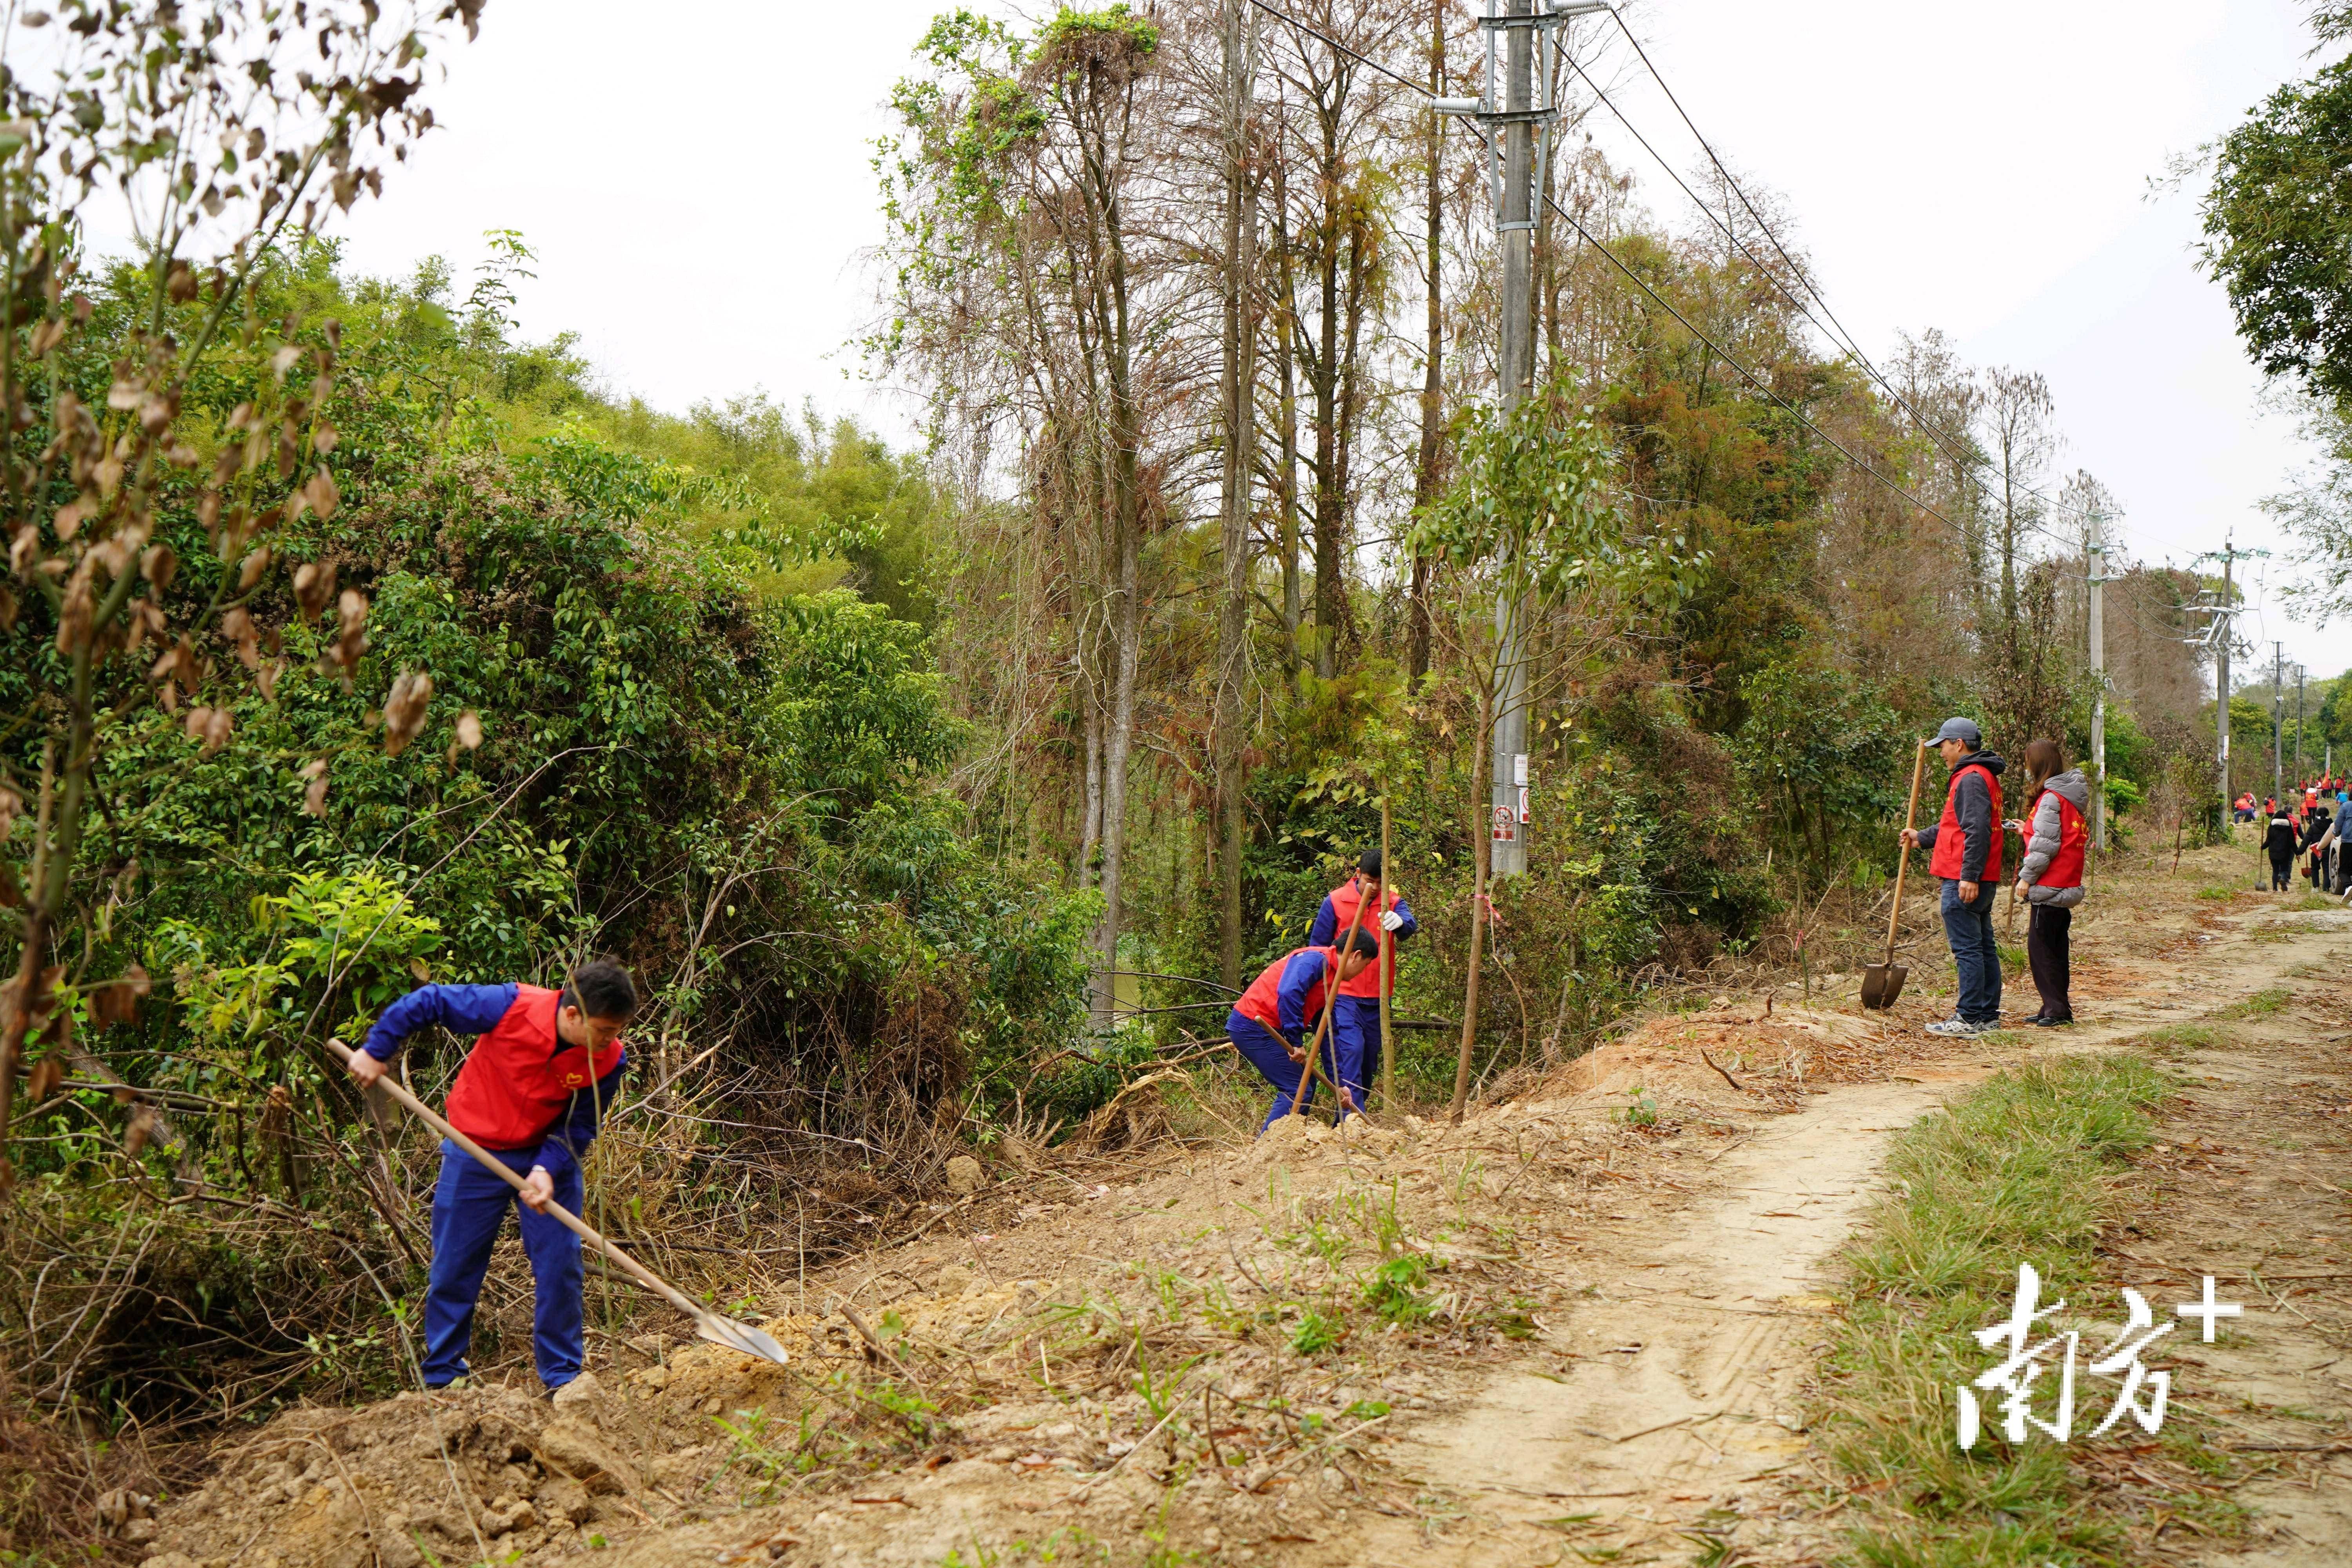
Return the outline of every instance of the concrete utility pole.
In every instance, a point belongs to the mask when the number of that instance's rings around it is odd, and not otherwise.
[[[1472,117],[1487,144],[1489,174],[1503,257],[1499,331],[1499,405],[1507,415],[1528,395],[1535,372],[1532,247],[1546,194],[1552,125],[1559,110],[1553,93],[1558,28],[1571,17],[1607,11],[1607,0],[1486,0],[1481,23],[1486,63],[1481,98],[1435,100],[1438,111]],[[1525,873],[1531,782],[1528,749],[1528,683],[1520,606],[1505,595],[1495,605],[1498,687],[1491,731],[1490,878],[1498,879]]]
[[[2104,584],[2110,579],[2106,570],[2106,546],[2104,541],[2105,513],[2095,510],[2087,513],[2086,571],[2088,588],[2088,637],[2090,667],[2095,687],[2091,728],[2092,769],[2091,790],[2093,847],[2103,854],[2107,847],[2105,774],[2105,742],[2106,694],[2104,655]]]
[[[1497,226],[1504,252],[1499,343],[1501,406],[1507,414],[1521,402],[1531,385],[1533,359],[1532,245],[1541,195],[1535,187],[1537,121],[1528,118],[1532,104],[1535,0],[1506,0],[1506,16],[1493,18],[1493,0],[1488,0],[1488,39],[1493,40],[1497,21],[1508,24],[1504,34],[1506,119],[1498,127],[1502,150],[1502,187]],[[1526,816],[1522,805],[1529,782],[1527,740],[1527,683],[1519,605],[1499,595],[1495,607],[1499,685],[1492,737],[1492,812],[1490,879],[1519,875],[1526,871]]]
[[[2274,640],[2273,690],[2273,788],[2272,797],[2275,806],[2284,806],[2283,705],[2283,643]]]
[[[2234,798],[2230,764],[2231,721],[2230,717],[2231,662],[2234,635],[2233,565],[2236,558],[2269,555],[2265,550],[2240,550],[2229,540],[2222,552],[2202,552],[2195,560],[2221,559],[2225,569],[2218,603],[2204,609],[2213,617],[2209,632],[2217,658],[2217,769],[2224,836],[2230,831],[2231,804]]]
[[[2218,764],[2226,833],[2232,795],[2230,763],[2230,658],[2233,630],[2232,586],[2231,582],[2234,550],[2224,552],[2224,579],[2221,595],[2221,609],[2218,616],[2217,714]]]
[[[2306,668],[2299,664],[2297,686],[2297,724],[2294,751],[2295,771],[2299,784],[2304,781],[2303,742],[2304,738]]]

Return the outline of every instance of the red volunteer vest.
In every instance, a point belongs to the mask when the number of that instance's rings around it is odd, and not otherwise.
[[[1339,965],[1336,948],[1299,948],[1267,966],[1244,992],[1234,1009],[1256,1021],[1279,1037],[1282,1033],[1278,1014],[1278,994],[1283,973],[1291,961],[1302,953],[1314,952],[1322,955],[1325,968],[1307,996],[1303,1022],[1311,1026],[1325,1008],[1331,992],[1333,976]]]
[[[491,1150],[512,1151],[534,1147],[564,1113],[571,1095],[608,1075],[620,1061],[624,1043],[617,1039],[591,1060],[586,1049],[562,1042],[557,1028],[560,991],[519,984],[515,1000],[499,1023],[480,1037],[461,1068],[446,1103],[446,1117],[455,1127]]]
[[[1337,922],[1334,936],[1334,951],[1345,940],[1362,900],[1351,879],[1328,894]],[[1369,964],[1352,979],[1340,983],[1339,994],[1353,997],[1376,998],[1380,994],[1381,965],[1377,963]],[[1381,936],[1377,913],[1366,912],[1362,929],[1376,938]],[[1388,950],[1387,964],[1391,973],[1391,992],[1393,996],[1393,973],[1397,954],[1392,942]],[[1383,909],[1393,909],[1401,900],[1397,891],[1391,887]]]
[[[2043,794],[2055,795],[2061,816],[2060,843],[2036,885],[2043,888],[2063,889],[2082,886],[2087,842],[2085,818],[2068,797],[2047,791]],[[2038,811],[2041,796],[2037,796],[2032,809],[2028,812],[2028,824]]]
[[[1999,779],[1979,763],[1965,763],[1953,772],[1930,864],[1930,874],[1941,879],[1960,879],[1965,854],[1965,837],[1957,815],[1957,793],[1963,776],[1972,770],[1982,774],[1990,792],[1994,833],[1979,881],[1990,884],[2000,880],[2004,835],[2000,827],[2002,799]]]

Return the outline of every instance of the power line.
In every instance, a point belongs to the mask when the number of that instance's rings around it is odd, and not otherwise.
[[[1829,325],[1821,321],[1738,237],[1734,229],[1698,195],[1578,60],[1569,56],[1566,61],[1594,94],[1597,100],[1619,121],[1706,218],[1806,321],[1822,331],[1834,346],[1863,369],[1899,409],[1909,415],[1916,425],[1944,455],[1960,465],[1992,469],[1994,465],[1985,456],[1947,445],[1949,437],[1940,431],[1897,389],[1860,348],[1811,282],[1804,269],[1790,257],[1709,148],[1706,152],[1720,175],[1782,259],[1829,319]],[[2078,542],[2034,523],[2029,523],[2027,528],[2056,542],[2071,546]],[[2029,485],[2017,487],[2048,504],[2068,510],[2088,511],[2062,501],[2053,501]]]
[[[1691,322],[1682,312],[1655,290],[1609,247],[1586,229],[1582,224],[1547,190],[1542,197],[1547,205],[1575,229],[1579,236],[1607,258],[1632,282],[1685,329],[1691,335],[1712,351],[1759,392],[1796,418],[1798,422],[1865,473],[1927,515],[1931,516],[1963,539],[1981,549],[1990,548],[1990,541],[1970,532],[1967,526],[1948,517],[1875,468],[1817,425],[1800,409],[1779,394]],[[1250,0],[1259,9],[1423,97],[1435,99],[1427,88],[1371,59],[1333,37],[1265,0]],[[1484,142],[1484,135],[1473,128]],[[1740,196],[1744,206],[1747,198]]]
[[[1669,103],[1697,142],[1726,185],[1739,201],[1740,205],[1807,291],[1821,307],[1823,313],[1835,327],[1834,334],[1826,327],[1822,328],[1864,367],[1901,407],[1942,447],[1943,439],[1921,412],[1909,405],[1860,350],[1857,340],[1843,326],[1812,281],[1810,273],[1791,258],[1769,224],[1757,210],[1705,136],[1698,129],[1643,47],[1640,40],[1620,13],[1612,7],[1609,13]],[[2091,509],[2072,506],[2062,500],[2054,500],[2028,486],[2020,486],[2029,494],[2049,505],[2063,510],[2084,513]],[[1629,120],[1610,103],[1611,111],[1640,140],[1640,132],[1634,131]],[[1712,209],[1699,201],[1685,184],[1683,188],[1713,221]],[[1571,58],[1570,63],[1593,89],[1597,96],[1601,91]],[[1670,174],[1674,173],[1664,158],[1652,150],[1652,154]],[[1974,461],[1988,468],[1991,466],[1988,460],[1980,457]],[[1765,270],[1751,254],[1748,258],[1761,270]],[[1799,305],[1799,310],[1811,321],[1812,317]],[[1948,455],[1958,457],[1945,447]],[[1683,184],[1678,175],[1675,175],[1677,184]],[[1729,228],[1725,227],[1726,235],[1730,236]],[[1645,139],[1643,142],[1645,149],[1649,146]],[[2057,535],[2045,535],[2058,540]],[[1602,102],[1607,103],[1606,98],[1602,95]],[[1738,243],[1735,235],[1734,243]]]

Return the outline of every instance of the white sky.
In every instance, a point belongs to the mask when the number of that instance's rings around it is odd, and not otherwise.
[[[2280,546],[2254,503],[2303,458],[2289,422],[2258,408],[2259,381],[2238,347],[2221,290],[2194,272],[2195,194],[2150,195],[2168,159],[2214,137],[2281,81],[2310,72],[2301,6],[2283,0],[2070,0],[1935,6],[1874,0],[1654,0],[1635,15],[1661,71],[1734,170],[1780,193],[1837,313],[1875,356],[1902,331],[1943,327],[1969,361],[2042,371],[2053,384],[2070,469],[2087,467],[2125,500],[2125,544],[2151,561],[2217,547],[2233,526],[2241,544]],[[671,409],[756,388],[903,429],[898,407],[862,382],[851,340],[866,322],[872,293],[859,254],[880,237],[870,143],[889,127],[884,102],[929,19],[953,1],[673,0],[654,11],[612,0],[495,0],[435,101],[443,127],[342,228],[356,266],[390,274],[436,251],[470,269],[488,227],[520,228],[541,256],[539,281],[522,285],[520,315],[530,336],[574,330],[611,385]],[[2274,599],[2244,629],[2328,675],[2352,665],[2352,637],[2286,620]],[[1700,154],[1661,99],[1636,89],[1620,100],[1654,142],[1689,169]],[[1669,222],[1692,221],[1636,146],[1596,115],[1595,132]]]

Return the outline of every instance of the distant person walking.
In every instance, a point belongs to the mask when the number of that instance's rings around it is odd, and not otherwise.
[[[2305,853],[2304,873],[2315,890],[2326,890],[2325,868],[2326,858],[2321,848],[2333,826],[2330,799],[2314,790],[2307,798],[2303,817],[2300,847]]]
[[[2027,743],[2021,754],[2031,803],[2026,817],[2005,825],[2026,839],[2015,889],[2030,904],[2026,951],[2031,973],[2041,999],[2041,1010],[2026,1022],[2041,1027],[2072,1024],[2070,937],[2073,910],[2084,898],[2084,876],[2087,846],[2086,816],[2090,792],[2084,773],[2066,767],[2062,748],[2053,740],[2035,739]]]
[[[1941,909],[1958,977],[1955,1016],[1927,1026],[1929,1033],[1945,1037],[1971,1037],[2000,1026],[2002,978],[1992,923],[1992,899],[1988,889],[2000,879],[2002,847],[2000,774],[2007,769],[2006,760],[1984,749],[1979,726],[1969,719],[1956,716],[1943,722],[1934,741],[1951,775],[1939,823],[1924,829],[1904,829],[1906,843],[1931,851],[1929,872],[1942,882]]]
[[[2273,807],[2269,813],[2264,839],[2264,848],[2270,860],[2272,891],[2284,891],[2288,884],[2292,863],[2298,848],[2299,836],[2294,818],[2285,812]]]

